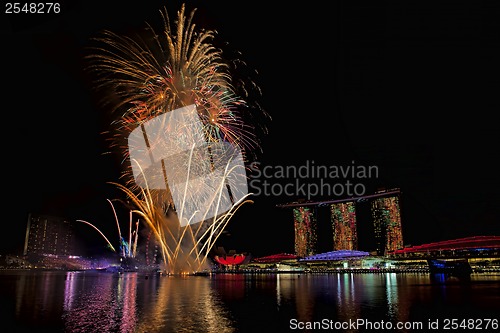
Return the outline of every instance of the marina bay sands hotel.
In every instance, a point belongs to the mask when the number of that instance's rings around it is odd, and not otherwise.
[[[291,208],[293,212],[295,236],[295,254],[300,257],[305,257],[316,254],[318,233],[317,216],[318,207],[327,207],[329,211],[333,244],[333,250],[358,250],[358,224],[357,211],[359,205],[368,203],[371,211],[371,229],[374,233],[369,237],[373,239],[376,255],[384,255],[391,251],[403,248],[403,240],[400,209],[401,193],[399,189],[377,191],[374,194],[345,199],[319,201],[313,202],[296,202],[279,205],[277,206],[283,208]]]

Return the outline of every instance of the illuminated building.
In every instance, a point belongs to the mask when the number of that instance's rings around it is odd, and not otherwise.
[[[310,201],[306,202],[301,201],[277,205],[283,208],[293,208],[295,235],[295,255],[304,258],[314,254],[317,249],[317,227],[316,214],[318,207],[328,207],[330,211],[330,220],[332,224],[333,238],[333,251],[339,251],[343,250],[356,251],[361,247],[374,251],[379,255],[386,255],[392,251],[403,248],[402,225],[400,211],[400,188],[395,188],[357,197],[318,201],[314,202]],[[362,219],[364,207],[370,208],[373,230],[369,227],[365,230]],[[370,202],[369,206],[363,206],[361,202]],[[363,236],[369,234],[369,237]]]
[[[357,250],[357,240],[356,211],[354,202],[350,201],[351,202],[335,203],[330,205],[332,227],[333,231],[333,250]]]
[[[330,261],[341,260],[358,259],[367,257],[371,254],[369,252],[353,250],[339,250],[337,251],[333,251],[312,255],[305,258],[298,260],[302,262],[321,261]]]
[[[295,254],[300,257],[305,257],[314,254],[316,249],[316,244],[317,238],[316,231],[316,220],[314,212],[311,208],[302,206],[293,209],[294,222],[295,236]]]
[[[23,255],[59,255],[68,256],[72,254],[73,250],[73,234],[74,236],[73,226],[70,222],[62,218],[51,216],[30,214],[28,218]]]
[[[246,259],[248,259],[248,256],[244,254],[233,254],[235,255],[217,256],[219,255],[214,256],[215,261],[220,264],[226,266],[234,266],[239,265],[245,262]]]
[[[399,199],[399,195],[383,197],[375,199],[371,202],[372,214],[373,219],[377,254],[384,255],[388,252],[403,248],[403,242],[401,221]]]

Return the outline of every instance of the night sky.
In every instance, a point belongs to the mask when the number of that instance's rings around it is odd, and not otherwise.
[[[199,28],[218,30],[217,41],[225,44],[223,51],[231,55],[241,51],[240,59],[251,69],[252,80],[261,88],[262,96],[252,96],[273,119],[255,118],[268,128],[268,134],[259,136],[262,150],[253,161],[270,170],[289,165],[298,167],[310,163],[319,166],[377,166],[377,177],[354,180],[370,194],[381,188],[400,188],[404,244],[416,244],[476,235],[500,235],[499,154],[500,65],[500,3],[493,1],[345,1],[272,4],[268,1],[187,1],[187,10],[198,8],[194,20]],[[91,82],[85,72],[83,58],[91,39],[103,29],[126,33],[144,28],[146,21],[161,30],[160,11],[165,5],[173,17],[181,1],[107,1],[63,1],[60,14],[5,14],[5,7],[0,18],[2,37],[2,109],[5,138],[3,147],[4,199],[3,218],[4,232],[0,233],[0,253],[21,253],[28,214],[35,213],[87,220],[97,226],[112,240],[117,231],[111,207],[106,199],[122,198],[122,193],[106,182],[119,182],[121,157],[111,153],[102,131],[109,129],[110,115],[98,104]],[[261,195],[252,196],[254,203],[244,205],[232,219],[217,245],[258,256],[295,251],[292,211],[275,206],[300,199],[302,195]],[[104,249],[103,239],[87,225],[79,224],[76,229],[82,245],[90,251]],[[317,214],[322,230],[330,227],[328,213],[323,210]],[[320,249],[328,251],[331,240],[322,233]],[[270,178],[271,183],[284,184],[297,180]],[[336,196],[318,195],[310,200],[334,199]],[[126,215],[122,220],[125,227],[128,222]]]

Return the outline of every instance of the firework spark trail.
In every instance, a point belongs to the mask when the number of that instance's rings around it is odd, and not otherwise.
[[[158,206],[154,201],[153,196],[149,194],[150,190],[146,187],[141,193],[141,196],[136,195],[128,188],[120,184],[114,184],[124,191],[137,207],[133,212],[142,216],[153,232],[159,242],[166,269],[171,273],[176,273],[190,271],[197,271],[204,268],[210,251],[233,215],[242,204],[253,201],[247,199],[251,194],[246,195],[236,202],[230,207],[229,211],[215,218],[199,238],[198,233],[203,227],[208,220],[204,220],[199,223],[196,233],[193,233],[191,223],[182,228],[175,213],[168,217]],[[226,168],[225,173],[226,177],[221,180],[219,189],[213,196],[213,200],[220,200],[222,190],[225,185],[225,181],[230,172],[234,171],[235,167],[230,168]],[[164,225],[153,223],[162,220],[169,224],[166,229]],[[180,233],[177,237],[173,233]]]
[[[116,251],[112,244],[111,243],[103,233],[95,226],[89,222],[88,222],[84,220],[77,220],[77,222],[81,222],[89,225],[99,232],[101,235],[106,241],[114,253]]]
[[[114,206],[111,200],[109,199],[107,199],[112,208],[115,219],[116,225],[117,225],[118,233],[119,238],[118,238],[121,244],[121,242],[122,236],[121,231],[117,214]]]
[[[132,252],[132,245],[133,247],[132,238],[132,212],[129,212],[129,243],[128,241],[129,246],[129,250],[128,255],[130,256]]]
[[[228,212],[215,219],[215,222],[211,224],[209,228],[205,232],[199,239],[204,239],[208,232],[209,236],[206,242],[200,250],[201,253],[206,246],[206,252],[205,256],[207,256],[210,250],[211,249],[229,221],[230,217],[234,216],[234,211],[238,209],[243,203],[252,201],[248,200],[244,200],[252,194],[251,193],[245,195],[232,205]],[[236,167],[234,166],[229,169],[230,163],[228,162],[225,168],[224,175],[220,183],[217,198],[218,201],[216,207],[219,208],[220,206],[220,201],[223,189],[226,184],[226,181],[230,173],[233,172]],[[216,212],[215,216],[219,215]]]
[[[181,246],[187,240],[184,237],[186,228],[190,228],[190,226],[184,228],[180,236],[173,235],[180,231],[180,225],[176,216],[171,214],[170,218],[159,209],[154,201],[147,184],[147,179],[145,179],[146,183],[146,187],[141,192],[141,197],[137,196],[129,189],[119,184],[115,184],[125,192],[138,208],[135,212],[144,218],[146,222],[153,231],[160,244],[165,265],[169,267],[169,272],[177,272],[180,264],[179,258],[179,254],[184,252]],[[188,260],[181,263],[187,265],[182,267],[181,271],[186,271],[187,266],[192,270],[198,270],[202,265],[197,265],[197,268],[193,268],[193,263]],[[160,224],[162,220],[169,226],[165,227]],[[197,247],[196,243],[193,239],[192,246]],[[154,221],[159,222],[156,226]]]
[[[193,269],[199,269],[205,262],[210,250],[235,212],[243,203],[250,202],[247,194],[239,198],[228,207],[227,195],[223,197],[222,193],[226,186],[234,186],[241,178],[229,176],[234,170],[225,159],[226,147],[219,144],[226,142],[241,154],[243,158],[259,148],[255,127],[245,120],[244,109],[252,109],[268,116],[258,105],[250,107],[247,101],[238,95],[230,74],[230,64],[224,61],[222,51],[212,44],[216,34],[214,30],[197,30],[193,20],[196,8],[187,16],[184,3],[177,13],[177,20],[172,23],[166,9],[160,12],[163,22],[163,31],[158,33],[148,23],[142,37],[134,38],[109,31],[94,39],[98,44],[87,58],[89,71],[96,74],[96,88],[104,92],[103,105],[110,108],[114,118],[110,132],[111,149],[117,149],[123,156],[124,169],[122,175],[124,185],[111,182],[123,191],[136,207],[131,213],[138,214],[152,231],[161,249],[164,263],[172,271],[179,271],[181,264]],[[179,133],[172,143],[154,142],[158,145],[170,144],[171,150],[181,153],[186,144],[192,146],[188,156],[179,155],[180,161],[173,164],[162,158],[151,175],[146,175],[140,164],[131,155],[127,138],[139,127],[147,140],[145,123],[166,113],[192,105],[201,123],[202,135],[191,129],[194,123],[186,123],[187,129],[173,128],[168,123],[160,129],[165,133]],[[176,208],[167,175],[175,179],[186,179],[181,198]],[[216,171],[212,182],[201,182],[195,178],[208,170]],[[207,207],[205,212],[191,211],[186,206],[188,202],[200,203],[199,207]],[[134,177],[133,166],[139,164],[143,178],[139,185]],[[194,232],[191,224],[199,212],[204,217]],[[239,81],[241,90],[248,96],[247,88],[259,88],[252,82],[247,87],[243,81]],[[161,189],[149,187],[160,180],[165,184]],[[198,147],[195,163],[192,162],[196,142]],[[246,179],[245,169],[238,173]],[[133,241],[129,232],[129,248]],[[147,142],[149,153],[154,149]],[[199,149],[201,140],[206,144]],[[220,150],[214,156],[213,149]],[[130,220],[129,231],[133,228]],[[155,161],[150,155],[150,163]]]

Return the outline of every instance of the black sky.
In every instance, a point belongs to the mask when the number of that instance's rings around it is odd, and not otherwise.
[[[217,40],[227,42],[227,52],[239,51],[247,66],[259,72],[253,78],[263,92],[258,102],[273,119],[266,123],[270,133],[262,137],[262,151],[257,158],[261,166],[304,165],[307,161],[326,166],[355,165],[379,167],[379,178],[361,180],[369,194],[382,187],[402,190],[401,210],[405,243],[415,244],[475,235],[500,235],[500,213],[498,145],[500,141],[498,120],[500,81],[500,4],[494,1],[338,1],[334,2],[314,1],[303,4],[256,1],[187,1],[187,10],[198,8],[195,18],[198,27],[218,30]],[[63,1],[60,14],[2,14],[2,93],[4,122],[4,230],[1,234],[0,251],[10,253],[21,252],[29,212],[87,220],[97,225],[110,237],[117,231],[108,198],[118,198],[122,194],[106,182],[119,181],[120,161],[118,156],[104,154],[110,150],[101,132],[109,128],[109,118],[96,102],[84,66],[83,56],[91,38],[103,29],[128,32],[143,28],[146,21],[161,29],[159,11],[165,6],[172,14],[180,7],[180,1]],[[244,206],[231,221],[219,243],[227,248],[251,252],[257,256],[281,252],[293,252],[293,219],[290,210],[274,207],[300,197],[259,195],[254,197],[254,203]],[[102,245],[102,240],[93,230],[86,233],[83,224],[79,229],[83,242],[90,247]],[[321,224],[330,223],[323,211]]]

